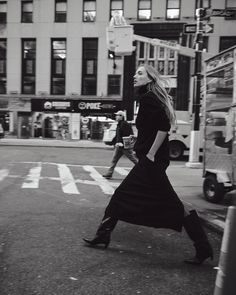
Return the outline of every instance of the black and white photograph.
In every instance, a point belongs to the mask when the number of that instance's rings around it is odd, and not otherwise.
[[[236,295],[236,233],[236,0],[0,0],[0,295]]]

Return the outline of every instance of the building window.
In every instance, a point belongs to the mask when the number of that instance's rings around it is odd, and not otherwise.
[[[161,75],[172,76],[177,76],[178,52],[167,48],[166,48],[158,46],[154,46],[150,44],[142,42],[137,42],[136,60],[137,62],[136,66],[137,68],[140,64],[147,63],[151,65],[158,70],[158,71]],[[173,43],[178,41],[176,40],[167,40],[173,42]]]
[[[151,0],[139,0],[138,3],[138,20],[150,20],[151,18],[151,7],[152,3]]]
[[[52,49],[52,53],[51,76],[51,94],[60,95],[66,94],[65,93],[65,83],[66,63],[66,40],[64,39],[52,39],[51,47]]]
[[[220,37],[220,51],[226,50],[227,49],[231,47],[236,45],[236,36],[228,36],[224,37]]]
[[[235,20],[236,18],[236,1],[234,0],[226,0],[225,5],[225,7],[228,12],[232,12],[233,13],[232,16],[225,17],[226,20]]]
[[[4,2],[0,2],[0,23],[6,23],[7,21],[7,3],[5,0]]]
[[[6,94],[6,56],[7,44],[5,39],[0,39],[0,94]]]
[[[123,6],[123,0],[111,0],[110,5],[110,19],[114,14],[115,13],[119,15],[122,16],[124,15]]]
[[[23,39],[22,42],[22,93],[25,94],[35,94],[35,83],[36,63],[36,40],[34,39]]]
[[[98,48],[98,39],[96,38],[83,38],[83,60],[82,65],[83,63],[82,70],[82,94],[85,95],[96,95],[97,81],[97,68]]]
[[[67,0],[56,0],[55,3],[55,22],[66,22],[67,16]]]
[[[203,0],[203,8],[210,8],[211,6],[211,0]]]
[[[108,75],[108,95],[120,95],[121,81],[121,76],[119,75]]]
[[[33,1],[22,1],[21,4],[21,22],[24,23],[32,23],[33,21]]]
[[[86,22],[95,22],[96,16],[96,0],[84,0],[83,5],[83,21]]]
[[[235,0],[226,0],[226,5],[225,3],[226,7],[224,8],[229,9],[227,8],[232,9],[230,8],[235,9],[236,9],[236,4]]]
[[[179,19],[180,17],[180,0],[167,0],[166,18],[167,19],[173,20],[174,19]]]

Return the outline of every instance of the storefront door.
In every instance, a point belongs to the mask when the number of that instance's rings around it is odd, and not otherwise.
[[[26,113],[19,113],[18,116],[18,134],[17,132],[18,138],[29,138],[30,136],[31,125],[30,127],[31,119],[30,114]]]

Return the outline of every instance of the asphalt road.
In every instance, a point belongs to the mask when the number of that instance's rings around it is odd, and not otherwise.
[[[103,212],[112,192],[132,166],[131,162],[123,157],[119,163],[119,169],[112,180],[104,180],[100,175],[106,171],[112,156],[112,149],[45,148],[31,147],[8,147],[0,146],[0,153],[0,295],[7,295],[98,295],[130,295],[134,294],[155,295],[213,295],[216,274],[221,242],[221,237],[213,232],[208,232],[215,251],[215,258],[200,267],[186,265],[182,261],[194,253],[193,247],[185,232],[179,233],[169,230],[150,228],[119,222],[112,236],[112,241],[110,246],[107,250],[90,248],[84,245],[82,237],[92,237],[103,215]]]

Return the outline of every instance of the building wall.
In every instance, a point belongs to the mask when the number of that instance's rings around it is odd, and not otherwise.
[[[55,5],[54,0],[34,0],[33,17],[33,23],[21,23],[21,1],[17,0],[7,0],[7,23],[5,28],[1,25],[0,32],[0,38],[7,38],[7,92],[6,99],[14,93],[21,97],[21,38],[34,38],[37,40],[36,57],[36,91],[35,95],[29,95],[32,97],[43,94],[49,97],[50,93],[51,57],[51,38],[66,38],[67,42],[66,73],[66,92],[65,97],[76,96],[81,99],[82,69],[82,38],[94,37],[98,39],[98,60],[97,83],[97,98],[102,99],[107,97],[107,74],[117,74],[122,75],[122,86],[127,87],[132,87],[132,75],[124,74],[124,70],[127,71],[130,67],[124,64],[124,58],[115,59],[116,68],[113,67],[113,60],[108,58],[105,29],[109,22],[110,12],[110,0],[97,0],[96,22],[92,23],[84,23],[82,20],[83,0],[67,0],[67,23],[54,23],[54,17]],[[124,15],[127,21],[137,27],[141,25],[145,33],[145,26],[148,30],[151,24],[158,24],[159,30],[160,38],[166,38],[166,33],[161,35],[162,30],[160,25],[169,24],[170,29],[169,36],[175,36],[181,40],[181,31],[173,29],[181,26],[185,23],[195,23],[195,9],[196,5],[195,0],[181,0],[181,16],[179,20],[166,20],[166,0],[152,0],[152,19],[149,21],[137,21],[138,0],[124,0]],[[214,32],[209,34],[208,51],[213,54],[218,53],[220,40],[221,36],[236,36],[235,27],[236,20],[225,20],[224,17],[212,17],[209,22],[214,24]],[[132,111],[131,101],[133,98],[129,97],[133,92],[129,89],[121,89],[121,95],[112,97],[110,99],[124,99],[124,107]],[[225,9],[225,1],[219,0],[211,0],[212,8]],[[189,101],[191,96],[191,88],[189,93],[185,93],[180,104],[186,106],[184,100]],[[131,62],[132,68],[135,64],[133,57],[125,59]],[[128,75],[129,79],[129,84],[124,82]],[[4,98],[4,95],[0,95],[0,99]],[[189,35],[184,39],[190,39]],[[130,70],[134,73],[134,67]],[[189,76],[189,85],[191,84]]]
[[[8,1],[7,14],[8,20],[6,30],[1,33],[0,37],[6,37],[8,42],[7,61],[7,78],[8,92],[16,91],[20,94],[21,84],[21,38],[37,38],[36,77],[36,94],[40,92],[50,92],[50,62],[51,58],[50,45],[51,38],[67,38],[66,89],[67,94],[74,93],[81,94],[81,75],[82,57],[81,53],[82,41],[82,37],[99,37],[98,62],[98,87],[97,92],[98,96],[106,95],[107,89],[107,74],[115,72],[112,67],[112,61],[107,59],[107,55],[105,29],[109,20],[109,16],[110,0],[97,0],[97,14],[95,23],[82,23],[82,1],[74,0],[68,0],[67,23],[54,23],[54,0],[34,0],[34,22],[31,24],[24,24],[20,23],[21,11],[21,1],[17,0]],[[152,20],[146,23],[161,22],[173,23],[174,22],[182,22],[191,23],[195,22],[194,15],[195,1],[181,0],[181,19],[177,21],[165,21],[166,1],[152,1]],[[235,36],[235,20],[226,20],[221,17],[213,17],[210,21],[214,26],[214,33],[209,34],[209,52],[216,54],[219,50],[219,36]],[[127,20],[133,23],[145,23],[137,21],[137,0],[124,0],[124,13]],[[212,0],[212,7],[217,8],[224,9],[224,1],[218,0]],[[118,60],[117,63],[116,73],[122,74],[122,60]]]

